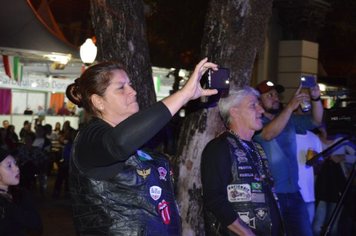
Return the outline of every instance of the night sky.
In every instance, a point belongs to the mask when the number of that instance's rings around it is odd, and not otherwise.
[[[169,67],[175,67],[179,65],[190,69],[200,57],[200,42],[202,37],[205,13],[208,1],[204,0],[183,0],[179,1],[173,0],[144,0],[147,4],[146,12],[147,32],[152,64],[156,66]],[[332,10],[327,14],[325,25],[321,30],[318,37],[319,49],[319,58],[329,76],[334,77],[356,77],[356,1],[352,0],[329,0],[332,4]],[[89,13],[89,0],[50,0],[49,5],[54,15],[65,35],[72,44],[79,46],[84,42],[87,37],[93,36]],[[32,0],[35,6],[41,0]]]

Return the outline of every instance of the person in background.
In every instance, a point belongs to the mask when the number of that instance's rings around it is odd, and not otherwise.
[[[19,140],[18,136],[15,131],[15,126],[13,125],[9,125],[6,130],[6,134],[5,141],[7,145],[8,149],[8,150],[13,151],[16,149],[19,142]]]
[[[65,145],[68,140],[69,137],[68,137],[71,133],[71,132],[75,130],[72,126],[71,128],[70,122],[71,121],[67,120],[63,123],[62,129],[59,133],[58,141],[59,141],[61,145]]]
[[[35,134],[32,130],[31,128],[31,124],[27,119],[25,122],[24,120],[23,126],[20,131],[19,136],[20,136],[20,140],[23,141],[25,136],[29,135],[32,136],[33,140],[36,136]]]
[[[68,195],[69,191],[69,182],[68,178],[69,174],[69,169],[70,157],[74,140],[77,133],[76,129],[71,129],[73,130],[70,130],[67,136],[67,140],[63,147],[61,158],[58,162],[58,170],[56,178],[52,195],[53,198],[57,198],[60,197],[62,186],[64,183],[64,191],[65,195]]]
[[[310,131],[306,131],[306,134],[296,134],[296,141],[298,164],[298,184],[300,188],[300,192],[304,201],[306,204],[310,222],[312,224],[314,219],[315,211],[315,204],[314,181],[314,173],[313,166],[306,165],[306,162],[311,158],[322,151],[322,145],[320,140],[317,135]]]
[[[63,146],[61,142],[60,143],[61,131],[61,124],[60,122],[56,122],[53,130],[51,133],[50,137],[48,137],[51,141],[51,150],[50,161],[51,167],[49,170],[50,172],[49,175],[52,171],[56,172],[58,169],[59,164],[60,160],[62,157],[62,150]]]
[[[51,141],[47,136],[47,131],[44,125],[38,125],[36,126],[35,135],[36,135],[32,145],[39,148],[48,154],[51,150]]]
[[[26,109],[25,109],[23,114],[26,115],[32,115],[33,113],[33,112],[30,107],[26,107]]]
[[[36,115],[37,113],[38,118],[41,122],[45,119],[46,113],[46,112],[42,106],[40,104],[37,109],[38,109]]]
[[[71,113],[67,107],[66,101],[65,103],[64,101],[62,107],[58,110],[57,115],[68,116],[71,114]]]
[[[48,165],[48,157],[44,151],[39,147],[33,146],[34,138],[30,135],[26,135],[24,138],[24,144],[18,147],[16,154],[17,160],[22,173],[20,185],[24,187],[29,190],[33,190],[36,186],[37,179],[39,183],[40,192],[44,198],[47,181],[46,177]]]
[[[51,138],[50,138],[53,142],[53,140],[58,141],[61,130],[61,124],[60,122],[56,122],[54,128],[51,133]]]
[[[1,127],[0,128],[0,147],[7,150],[8,148],[6,141],[6,134],[7,132],[5,128]]]
[[[347,179],[348,178],[356,160],[356,145],[349,140],[346,140],[335,147],[322,157],[326,160],[322,164],[316,179],[316,198],[317,202],[315,218],[313,224],[314,235],[319,236],[328,222],[343,192]],[[339,212],[335,219],[333,225],[330,225],[330,231],[328,235],[332,236],[343,235],[354,235],[355,231],[352,221],[350,223],[350,215],[354,214],[351,209],[355,209],[354,200],[353,196],[354,192],[350,191],[344,202],[343,207]],[[327,136],[326,127],[321,127],[316,131],[322,143],[323,150],[324,150],[341,140],[344,136],[340,135]]]
[[[46,115],[50,115],[51,116],[55,115],[55,108],[53,107],[48,107],[48,109],[46,111]]]
[[[51,141],[46,135],[46,130],[44,125],[38,124],[35,131],[36,136],[32,144],[33,147],[36,147],[40,149],[45,156],[43,162],[41,162],[41,165],[37,174],[37,178],[39,183],[41,194],[44,195],[47,188],[48,176],[50,165],[51,162],[50,157],[52,145]]]
[[[46,124],[43,126],[45,134],[45,138],[50,142],[56,138],[54,134],[53,136],[53,129],[51,124]]]
[[[276,86],[270,81],[263,81],[256,86],[261,95],[260,100],[265,111],[263,115],[263,129],[254,136],[254,140],[261,144],[267,155],[271,171],[274,181],[274,188],[278,198],[282,215],[288,236],[295,235],[311,236],[313,233],[305,203],[300,193],[300,188],[298,184],[298,170],[296,140],[296,134],[305,132],[321,125],[323,114],[323,108],[320,99],[320,91],[318,85],[309,89],[309,94],[301,92],[301,85],[286,106],[282,108],[279,98],[279,92],[282,92],[282,87]],[[311,101],[311,114],[299,115],[293,113],[306,100]]]
[[[10,124],[8,120],[3,120],[2,124],[4,129],[7,129]]]
[[[30,232],[36,235],[41,235],[42,229],[42,221],[39,213],[36,209],[30,194],[26,191],[17,187],[20,180],[20,172],[14,157],[6,150],[0,148],[0,235],[5,236],[13,236],[11,235],[22,236],[29,235]]]
[[[264,111],[258,99],[259,93],[254,89],[250,87],[245,87],[235,91],[230,91],[228,97],[222,97],[219,102],[219,110],[227,129],[227,130],[211,141],[207,144],[202,153],[201,170],[206,234],[211,236],[214,235],[259,235],[263,236],[274,235],[282,235],[282,226],[279,215],[278,206],[272,192],[272,179],[268,167],[267,158],[261,146],[252,141],[253,134],[263,127],[262,120],[262,114]]]
[[[72,154],[70,162],[70,193],[72,198],[74,222],[78,235],[181,235],[181,229],[180,217],[173,191],[171,171],[167,158],[163,155],[145,148],[145,144],[166,125],[175,113],[190,100],[205,96],[216,94],[217,90],[203,89],[200,84],[201,75],[210,68],[217,70],[217,65],[203,59],[195,68],[193,73],[182,89],[148,108],[140,111],[136,98],[136,92],[131,86],[130,80],[123,66],[115,62],[103,62],[87,68],[80,77],[67,87],[66,94],[70,101],[79,106],[92,115],[92,119],[80,129],[72,148]]]
[[[53,130],[54,133],[58,134],[61,130],[61,123],[60,122],[56,122],[55,125],[54,129]]]

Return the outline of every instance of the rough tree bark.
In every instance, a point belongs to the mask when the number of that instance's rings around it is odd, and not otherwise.
[[[91,0],[91,14],[92,22],[97,41],[98,53],[99,61],[110,60],[118,61],[126,67],[128,74],[133,86],[138,93],[137,98],[141,109],[147,107],[156,101],[155,93],[152,76],[152,72],[146,34],[146,29],[143,4],[143,0]]]
[[[231,89],[241,86],[249,84],[253,66],[256,56],[264,41],[267,24],[272,12],[272,0],[211,0],[208,8],[202,45],[202,57],[208,56],[210,60],[224,67],[230,68],[231,72]],[[178,198],[183,224],[183,235],[204,235],[204,226],[202,210],[202,203],[200,173],[200,167],[201,153],[207,142],[213,138],[224,129],[216,107],[201,110],[193,113],[185,119],[181,132],[178,148],[179,175],[178,180]]]

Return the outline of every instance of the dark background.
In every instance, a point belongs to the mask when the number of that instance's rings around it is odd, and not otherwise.
[[[156,66],[167,67],[181,67],[190,69],[200,57],[200,44],[203,32],[204,19],[208,1],[204,0],[183,0],[179,1],[173,0],[145,0],[145,10],[147,26],[147,32],[152,64]],[[352,0],[329,0],[331,7],[326,16],[325,22],[317,35],[317,41],[319,44],[319,60],[328,76],[324,79],[333,85],[355,86],[356,77],[356,1]],[[66,37],[71,43],[78,47],[84,42],[86,38],[93,36],[89,13],[90,5],[89,0],[49,0],[48,3],[58,23]],[[34,5],[38,4],[41,0],[32,0]]]

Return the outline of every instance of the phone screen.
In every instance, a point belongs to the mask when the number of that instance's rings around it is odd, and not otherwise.
[[[208,70],[207,74],[204,79],[205,80],[204,83],[206,84],[206,88],[216,89],[221,90],[228,90],[229,88],[229,82],[230,73],[229,69],[225,68],[220,68],[216,71],[212,70]]]
[[[311,88],[316,86],[316,80],[314,76],[309,76],[309,75],[307,76],[303,76],[300,78],[301,82],[303,88]]]

